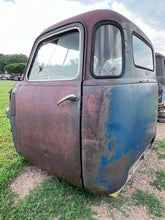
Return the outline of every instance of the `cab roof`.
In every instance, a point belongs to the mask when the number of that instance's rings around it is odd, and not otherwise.
[[[151,41],[148,38],[140,28],[139,28],[132,22],[128,19],[122,15],[114,11],[105,9],[103,10],[97,10],[91,11],[75,16],[62,21],[51,26],[44,30],[41,34],[42,35],[52,31],[60,27],[64,27],[63,26],[75,23],[82,23],[87,29],[88,30],[92,28],[93,28],[94,25],[102,21],[114,21],[120,24],[123,29],[126,29],[128,26],[132,28],[131,29],[139,34],[145,39],[152,45]]]

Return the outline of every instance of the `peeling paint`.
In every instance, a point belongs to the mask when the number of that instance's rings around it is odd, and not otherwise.
[[[150,44],[152,44],[142,31],[130,21],[126,18],[112,11],[106,10],[98,10],[86,13],[61,22],[45,30],[39,37],[35,43],[30,57],[25,76],[18,89],[14,87],[11,93],[9,118],[11,123],[13,134],[18,151],[24,156],[42,169],[49,171],[75,185],[96,193],[107,194],[115,192],[123,186],[127,179],[128,171],[130,167],[139,157],[143,153],[147,146],[151,144],[155,136],[157,115],[157,95],[158,97],[157,84],[155,78],[155,72],[135,67],[132,55],[132,33],[135,31]],[[61,34],[67,29],[68,34],[68,27],[72,29],[76,27],[82,34],[82,42],[81,60],[79,70],[79,74],[75,80],[43,81],[28,81],[28,76],[34,55],[39,42],[53,36],[57,32]],[[96,79],[91,72],[91,58],[93,41],[93,31],[97,24],[106,21],[113,22],[121,27],[123,40],[123,68],[121,76]],[[74,93],[78,100],[73,102],[67,101],[58,106],[59,100],[69,95]]]

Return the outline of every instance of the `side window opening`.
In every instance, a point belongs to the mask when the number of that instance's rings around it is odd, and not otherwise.
[[[153,53],[151,47],[146,43],[134,34],[133,35],[133,54],[134,62],[137,67],[146,69],[154,71],[153,70]]]
[[[121,75],[122,69],[122,40],[121,33],[120,29],[116,26],[112,24],[106,24],[99,26],[96,31],[95,37],[94,48],[93,67],[93,71],[94,75],[102,78],[107,77],[117,77]]]
[[[80,51],[79,50],[79,34],[78,30],[75,30],[74,32],[63,35],[62,36],[50,41],[45,42],[45,41],[41,44],[34,61],[30,72],[29,79],[29,80],[33,80],[37,81],[42,80],[68,80],[76,78],[79,72],[79,60],[80,54],[79,56]]]

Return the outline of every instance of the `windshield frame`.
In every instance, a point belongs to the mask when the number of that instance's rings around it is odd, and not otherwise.
[[[83,58],[83,54],[84,36],[84,32],[83,25],[80,23],[75,23],[71,25],[67,25],[66,27],[60,27],[52,31],[38,37],[35,42],[30,55],[27,67],[25,73],[25,80],[31,82],[44,82],[49,81],[47,82],[58,81],[67,81],[76,80],[79,76],[82,68]],[[68,34],[73,32],[73,33],[77,31],[78,31],[79,37],[79,62],[77,74],[74,78],[64,79],[49,79],[43,80],[39,79],[39,80],[34,79],[29,79],[34,62],[40,48],[40,47],[46,43],[53,41],[57,39],[61,36],[65,36]]]

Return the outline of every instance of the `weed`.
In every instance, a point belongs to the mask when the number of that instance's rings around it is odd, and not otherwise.
[[[135,201],[135,205],[138,205],[147,206],[148,209],[150,213],[154,215],[154,216],[161,217],[163,216],[163,211],[165,210],[162,204],[158,198],[157,198],[155,194],[149,194],[148,192],[140,190],[136,190],[132,195],[132,199]]]

